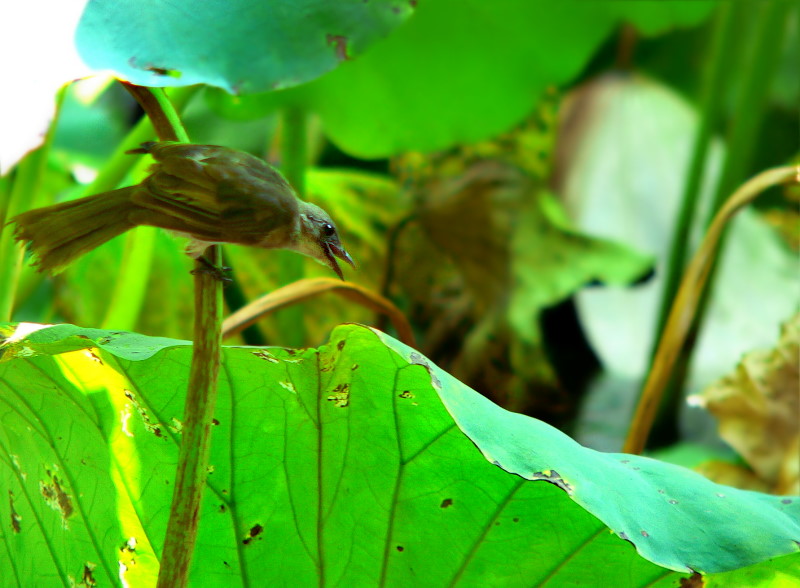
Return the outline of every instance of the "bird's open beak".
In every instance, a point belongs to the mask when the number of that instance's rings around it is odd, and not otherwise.
[[[344,280],[343,273],[336,260],[336,256],[355,268],[355,263],[345,249],[341,246],[329,243],[325,243],[323,248],[326,255],[329,267],[334,270],[340,279]]]

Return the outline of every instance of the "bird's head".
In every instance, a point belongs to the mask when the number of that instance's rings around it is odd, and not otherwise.
[[[355,268],[354,262],[342,245],[335,225],[329,215],[321,207],[303,201],[299,206],[300,232],[297,251],[315,259],[320,263],[329,267],[344,281],[343,273],[337,262],[337,257]]]

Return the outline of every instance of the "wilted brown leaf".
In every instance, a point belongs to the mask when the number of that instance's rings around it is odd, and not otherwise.
[[[545,121],[532,120],[521,128],[492,140],[437,154],[408,154],[394,161],[394,166],[403,183],[416,197],[416,222],[405,227],[396,247],[391,292],[409,300],[413,322],[423,328],[426,353],[461,380],[482,391],[507,408],[547,418],[564,401],[553,401],[561,392],[539,337],[529,345],[523,357],[514,352],[518,335],[509,323],[508,306],[514,284],[514,254],[509,250],[522,211],[532,207],[538,210],[538,197],[547,167],[538,154],[550,155],[554,131]],[[538,332],[537,312],[542,309],[540,304],[532,309],[524,319]]]
[[[744,356],[734,372],[709,387],[695,399],[718,418],[720,436],[734,448],[773,492],[781,494],[800,494],[800,479],[798,475],[798,459],[800,443],[800,313],[783,326],[779,342],[773,350],[752,352]]]
[[[462,381],[488,395],[504,407],[552,421],[566,416],[575,405],[561,386],[546,351],[539,320],[543,311],[565,300],[588,283],[628,284],[644,276],[651,266],[651,259],[619,244],[585,235],[573,227],[558,198],[548,191],[557,109],[555,104],[544,104],[530,120],[519,128],[491,140],[436,154],[408,154],[394,161],[394,169],[415,199],[415,222],[405,227],[396,247],[391,292],[410,300],[412,322],[424,328],[425,353]]]

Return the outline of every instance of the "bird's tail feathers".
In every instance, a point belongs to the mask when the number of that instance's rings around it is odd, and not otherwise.
[[[26,212],[15,217],[9,221],[15,223],[15,239],[30,242],[32,252],[36,259],[34,263],[40,271],[58,273],[73,260],[135,226],[129,219],[130,212],[136,207],[129,198],[135,186],[103,193]]]

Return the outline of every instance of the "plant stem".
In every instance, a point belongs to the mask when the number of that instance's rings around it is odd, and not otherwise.
[[[699,125],[694,140],[694,144],[681,202],[677,223],[674,229],[661,298],[656,334],[653,340],[653,354],[661,336],[684,269],[689,248],[690,231],[698,208],[700,189],[705,170],[711,140],[722,113],[722,104],[725,93],[725,83],[729,78],[729,72],[739,49],[738,40],[740,32],[734,9],[730,5],[724,4],[718,7],[718,12],[708,69],[705,74],[703,99],[701,104]]]
[[[84,190],[84,194],[93,194],[114,189],[123,181],[125,177],[140,158],[126,154],[126,151],[139,147],[141,143],[152,140],[154,135],[154,127],[148,114],[140,120],[128,134],[114,152],[109,162],[103,168],[93,182]],[[199,88],[195,87],[172,88],[169,97],[173,109],[181,111],[195,95]]]
[[[144,303],[147,291],[146,287],[152,267],[156,229],[149,227],[136,227],[127,233],[123,259],[114,283],[114,289],[101,325],[103,329],[131,330],[135,329]],[[135,148],[145,141],[153,139],[154,130],[149,118],[145,115],[127,135],[120,146],[116,149],[110,161],[85,192],[89,194],[102,192],[116,188],[134,165],[143,163],[147,160],[125,153],[129,150]],[[197,92],[199,87],[172,88],[169,98],[174,109],[180,113]]]
[[[723,104],[726,93],[726,83],[730,78],[730,72],[740,58],[742,51],[741,36],[745,23],[743,17],[745,11],[740,7],[723,4],[718,7],[708,67],[703,80],[704,87],[699,120],[679,211],[670,247],[655,334],[653,340],[648,374],[652,371],[656,352],[664,333],[666,322],[675,299],[686,264],[690,249],[691,230],[701,207],[700,193],[713,137],[723,115]],[[667,385],[659,408],[656,427],[659,431],[658,438],[668,444],[677,430],[676,415],[680,405],[682,386],[686,376],[687,365],[679,363],[678,368],[669,375],[671,385]]]
[[[169,521],[160,562],[160,568],[157,586],[161,588],[182,588],[187,586],[189,569],[196,543],[200,506],[208,472],[212,421],[217,398],[217,382],[220,362],[221,342],[220,330],[222,310],[221,282],[208,271],[196,271],[194,276],[195,282],[195,319],[192,361],[185,406],[180,451]],[[206,255],[213,264],[219,266],[219,251],[217,247],[207,249]],[[199,263],[195,269],[202,269]]]
[[[222,307],[221,284],[210,272],[202,271],[204,266],[197,261],[195,268],[195,314],[193,354],[185,406],[180,451],[170,514],[161,560],[157,587],[181,588],[187,586],[189,570],[196,542],[200,505],[207,475],[212,420],[217,398],[217,381],[220,361],[221,343],[220,328]],[[151,89],[123,83],[140,103],[151,120],[160,139],[188,142],[188,137],[175,110],[162,89]],[[210,247],[205,256],[214,264],[219,266],[220,258],[218,247]]]
[[[296,191],[299,197],[303,198],[306,190],[305,181],[307,166],[307,113],[301,107],[288,107],[283,112],[281,142],[281,171]]]
[[[300,107],[289,107],[282,112],[281,138],[281,170],[300,198],[305,199],[305,177],[307,165],[307,113]],[[306,335],[303,309],[298,306],[292,306],[275,315],[282,338],[281,344],[293,347],[299,347],[305,343]],[[279,279],[283,286],[304,278],[304,260],[298,255],[284,256],[280,266]]]
[[[718,255],[719,243],[728,223],[740,209],[752,201],[767,188],[793,179],[800,180],[800,167],[783,167],[764,171],[741,186],[724,204],[713,220],[702,242],[685,273],[668,318],[664,334],[660,341],[653,363],[622,451],[635,454],[641,453],[644,448],[665,388],[692,326],[696,311],[707,288],[709,274]]]
[[[752,51],[750,58],[743,60],[742,70],[752,72],[740,90],[734,109],[735,116],[728,137],[728,150],[713,202],[704,224],[708,228],[730,192],[744,180],[756,144],[766,102],[784,38],[790,3],[782,2],[764,2],[757,18],[752,42],[746,44]],[[721,254],[725,247],[728,232],[724,230],[720,236],[719,251],[709,270],[708,283],[698,304],[693,323],[686,337],[686,344],[678,358],[668,398],[653,430],[657,437],[662,429],[671,434],[665,437],[668,443],[677,436],[677,424],[683,389],[696,343],[699,339],[715,282]],[[747,12],[752,19],[752,7],[748,7]]]
[[[673,304],[674,292],[671,296],[668,288],[676,288],[688,247],[689,231],[696,205],[685,198],[696,200],[702,175],[702,167],[723,97],[723,85],[732,70],[738,69],[749,73],[743,80],[733,110],[734,115],[727,143],[728,150],[720,177],[717,183],[713,202],[708,211],[705,223],[706,229],[723,204],[727,195],[744,180],[760,126],[765,102],[783,41],[790,4],[781,2],[767,2],[757,5],[733,5],[723,7],[728,11],[721,16],[721,38],[708,84],[710,88],[697,143],[706,142],[704,151],[695,150],[689,181],[698,183],[693,187],[688,183],[671,254],[669,272],[662,302],[660,321],[666,321],[665,310]],[[695,344],[702,326],[717,267],[716,260],[709,268],[708,285],[693,313],[694,323],[684,338],[685,344],[671,371],[662,374],[669,380],[666,394],[661,401],[653,433],[661,445],[673,443],[677,435],[677,421],[685,382]],[[724,231],[720,236],[718,251],[724,251],[725,235]],[[667,335],[664,329],[657,339],[659,346]],[[650,370],[655,370],[655,356]],[[752,28],[744,27],[752,21]],[[754,8],[759,9],[754,19]],[[738,57],[732,61],[731,55]],[[693,189],[694,195],[688,193]]]

